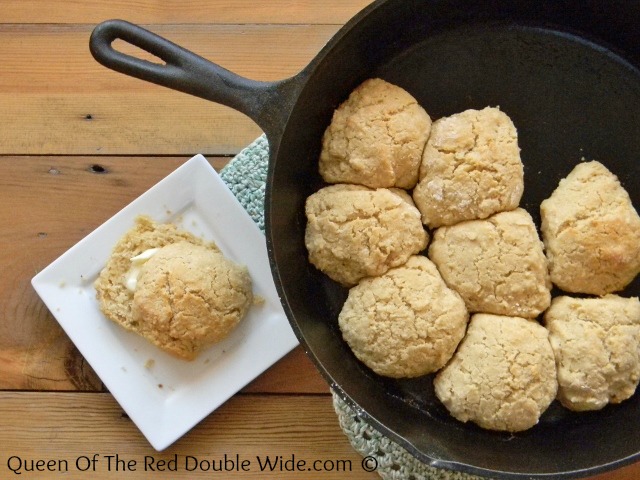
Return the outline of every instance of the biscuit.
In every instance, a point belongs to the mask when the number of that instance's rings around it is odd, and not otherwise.
[[[543,312],[550,304],[550,284],[542,243],[539,238],[532,217],[524,210],[519,208],[512,211],[498,213],[484,220],[474,220],[447,227],[441,227],[435,231],[428,253],[429,258],[436,264],[447,284],[461,295],[469,311],[533,318]]]
[[[338,320],[343,337],[358,359],[379,375],[397,378],[414,377],[431,373],[441,368],[451,357],[465,332],[468,316],[464,303],[458,294],[447,287],[433,263],[423,256],[413,256],[402,266],[391,269],[380,277],[366,278],[350,290]]]
[[[154,222],[148,217],[142,216],[137,218],[134,226],[115,245],[111,255],[95,282],[96,296],[101,310],[107,318],[128,330],[138,333],[170,353],[185,359],[194,359],[199,350],[220,336],[231,324],[231,316],[243,316],[252,296],[250,279],[244,267],[232,267],[214,243],[208,243],[188,232],[179,230],[175,225]],[[158,250],[140,267],[134,289],[129,284],[133,265],[132,258],[152,250]],[[172,306],[174,316],[168,322],[179,319],[172,330],[160,320],[160,315],[155,309],[165,308],[168,303]],[[204,314],[202,302],[208,302],[223,313],[227,307],[233,310],[220,321],[211,318],[213,314]],[[238,285],[248,303],[241,308],[238,303],[238,296],[235,290]],[[165,262],[164,273],[152,273],[153,265]],[[189,284],[192,294],[186,295],[179,289],[177,285]],[[226,281],[224,275],[214,276],[226,268],[235,272],[228,274]],[[202,317],[188,319],[190,312]],[[194,268],[193,272],[185,271],[188,265]],[[228,304],[223,309],[218,302]],[[212,295],[219,297],[214,300],[208,299]],[[165,258],[174,255],[173,259]]]
[[[466,220],[486,218],[495,213],[514,209],[518,206],[524,189],[523,165],[521,161],[516,129],[510,118],[497,108],[486,107],[482,110],[469,110],[435,121],[423,154],[420,170],[420,179],[413,193],[414,200],[422,215],[422,222],[430,228],[453,224]]]
[[[546,249],[552,283],[567,292],[601,295],[622,290],[631,282],[640,271],[640,218],[632,204],[629,196],[613,173],[597,161],[578,164],[568,176],[560,181],[559,185],[550,197],[542,202],[540,207],[542,236]]]
[[[123,236],[115,245],[105,267],[101,271],[94,285],[101,311],[110,319],[128,329],[133,329],[131,310],[133,298],[133,292],[126,287],[126,275],[132,265],[131,259],[145,251],[180,241],[186,241],[198,245],[205,244],[202,240],[188,232],[179,230],[175,225],[167,223],[157,223],[147,216],[140,216],[136,218],[134,226],[128,231]],[[207,247],[219,252],[218,247],[212,243],[208,243]]]
[[[307,198],[305,209],[307,219],[305,243],[309,253],[309,260],[314,266],[334,280],[345,286],[353,286],[364,277],[381,275],[391,268],[404,264],[410,256],[424,250],[428,241],[428,235],[420,220],[420,215],[408,194],[400,189],[370,189],[364,186],[339,184],[325,187]]]
[[[238,265],[212,249],[187,242],[178,242],[162,248],[143,265],[133,299],[132,316],[137,325],[137,332],[162,349],[183,359],[192,360],[206,347],[222,340],[234,329],[247,312],[253,300],[250,276],[246,267]]]
[[[555,297],[543,319],[550,333],[550,340],[556,360],[559,387],[558,398],[565,407],[576,411],[599,410],[609,403],[619,403],[633,396],[640,379],[640,302],[638,298],[625,298],[610,294],[600,298],[573,298],[566,296]]]
[[[474,314],[471,319],[465,336],[452,359],[437,375],[434,381],[436,395],[455,419],[465,422],[471,421],[486,429],[512,432],[523,431],[537,424],[540,417],[554,399],[557,391],[556,368],[547,330],[534,320],[486,314]]]
[[[417,181],[422,152],[430,132],[431,118],[411,95],[402,88],[380,79],[367,79],[351,93],[348,99],[335,110],[331,123],[324,133],[319,163],[320,173],[326,182],[359,184],[375,188],[386,187],[413,188]]]

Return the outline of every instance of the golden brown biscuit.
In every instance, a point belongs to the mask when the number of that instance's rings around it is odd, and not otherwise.
[[[496,108],[488,107],[482,110],[470,110],[437,120],[433,124],[430,136],[424,151],[420,171],[420,180],[413,193],[414,200],[422,215],[423,223],[431,228],[453,224],[466,220],[486,218],[495,213],[515,209],[518,205],[524,190],[523,169],[515,126],[507,115]]]
[[[430,132],[431,122],[430,117],[411,95],[403,89],[378,78],[365,81],[352,92],[347,100],[335,110],[331,123],[324,134],[319,164],[320,172],[325,181],[329,183],[349,183],[365,185],[373,188],[386,187],[413,188],[418,180],[418,173],[422,152]]]
[[[233,264],[225,258],[214,243],[207,243],[188,232],[179,230],[175,225],[156,223],[147,217],[138,217],[134,226],[117,242],[109,259],[95,283],[96,294],[101,310],[106,317],[125,328],[143,336],[165,350],[182,358],[194,359],[200,349],[222,337],[231,327],[236,317],[242,318],[252,300],[251,281],[245,268]],[[141,266],[133,259],[142,255],[149,258]],[[188,286],[189,292],[184,291],[184,286]]]
[[[436,395],[455,418],[463,422],[471,421],[486,429],[512,432],[523,431],[537,424],[540,417],[554,399],[557,391],[556,368],[547,330],[534,320],[485,314],[472,315],[467,332],[452,360],[438,373],[434,381]]]
[[[447,284],[461,295],[469,311],[534,318],[550,305],[550,283],[543,248],[531,216],[523,209],[519,208],[513,211],[498,213],[484,220],[475,220],[437,229],[429,249],[429,257],[438,267]]]
[[[181,241],[186,241],[198,245],[205,244],[202,240],[188,232],[179,230],[175,225],[167,223],[157,223],[147,216],[140,216],[136,218],[135,224],[116,244],[107,263],[100,273],[95,283],[96,294],[101,310],[107,317],[126,328],[131,329],[131,312],[133,292],[126,287],[127,274],[132,266],[132,258],[150,249],[160,247]],[[212,243],[208,243],[207,247],[219,252],[218,247]]]
[[[615,175],[599,162],[593,161],[579,164],[559,185],[550,198],[543,201],[540,208],[542,221],[541,227],[552,282],[565,291],[600,295],[620,291],[633,280],[640,271],[640,219],[628,195]]]
[[[367,278],[351,289],[338,319],[343,336],[356,356],[366,365],[380,375],[398,378],[424,375],[440,369],[451,357],[464,334],[468,318],[468,314],[463,301],[457,293],[447,287],[433,263],[423,256],[413,256],[402,266],[391,269],[380,277]]]
[[[428,236],[421,223],[419,213],[406,192],[395,189],[370,189],[364,186],[339,184],[326,187],[311,195],[306,202],[306,213],[307,221],[305,241],[311,263],[331,278],[345,286],[353,286],[364,277],[381,275],[391,268],[405,263],[410,256],[423,250],[427,246]]]
[[[640,380],[640,302],[638,298],[625,298],[610,294],[600,298],[574,298],[563,296],[555,298],[544,316],[545,323],[550,332],[550,341],[555,354],[559,385],[558,398],[565,407],[576,411],[599,410],[609,403],[620,403],[633,395]]]
[[[247,269],[234,263],[220,253],[201,245],[197,245],[187,242],[178,242],[162,248],[143,265],[133,299],[132,316],[137,325],[136,331],[160,348],[181,358],[192,361],[202,349],[223,339],[233,330],[245,315],[252,302],[251,280]]]

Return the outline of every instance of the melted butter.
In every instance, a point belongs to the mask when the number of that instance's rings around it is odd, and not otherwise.
[[[141,271],[142,266],[161,248],[152,248],[144,251],[138,255],[131,258],[131,266],[128,271],[125,278],[125,286],[129,291],[134,292],[137,286],[138,279]]]

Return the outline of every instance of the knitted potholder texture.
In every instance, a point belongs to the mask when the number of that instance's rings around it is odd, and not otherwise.
[[[369,425],[351,408],[332,391],[334,408],[340,425],[354,449],[364,456],[374,456],[377,461],[377,473],[386,480],[471,480],[479,477],[432,467],[419,461],[404,449]],[[269,150],[266,137],[262,135],[233,158],[220,172],[220,176],[264,233],[264,202]]]

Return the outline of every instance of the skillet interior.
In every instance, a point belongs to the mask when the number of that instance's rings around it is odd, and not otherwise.
[[[316,169],[320,140],[335,107],[363,80],[377,75],[410,91],[434,119],[468,109],[499,105],[517,126],[525,171],[525,191],[522,203],[539,225],[539,205],[582,158],[599,160],[618,175],[638,209],[640,205],[640,38],[640,12],[630,6],[593,4],[586,2],[534,2],[533,8],[504,1],[476,2],[472,7],[461,2],[390,1],[379,3],[346,26],[309,67],[309,76],[270,164],[267,210],[268,239],[276,282],[292,324],[306,350],[332,386],[372,423],[426,462],[479,474],[506,477],[531,476],[583,476],[636,460],[640,447],[640,395],[622,404],[589,414],[573,414],[554,403],[534,429],[514,435],[488,432],[453,420],[434,396],[431,376],[405,382],[379,378],[356,360],[342,340],[336,321],[346,293],[309,265],[304,244],[304,200],[323,185]],[[640,296],[640,279],[622,293],[627,296]]]

